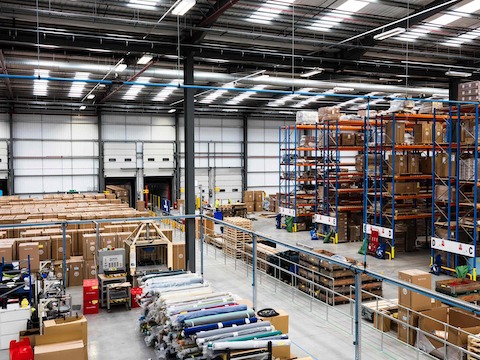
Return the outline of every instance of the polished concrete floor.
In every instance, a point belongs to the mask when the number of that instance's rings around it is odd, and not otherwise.
[[[297,290],[261,273],[258,278],[257,297],[257,309],[268,307],[283,309],[290,314],[290,336],[293,342],[291,352],[298,357],[309,355],[316,359],[354,359],[353,314],[353,306],[348,304],[332,307],[311,298]],[[98,315],[87,315],[89,331],[89,359],[141,360],[156,359],[152,349],[146,347],[142,337],[137,329],[138,319],[141,313],[139,309],[127,310],[121,306],[112,309],[111,314],[102,309]],[[225,257],[220,249],[205,246],[203,271],[206,279],[218,291],[229,291],[247,299],[253,300],[252,279],[252,270],[242,262]],[[423,359],[428,358],[396,340],[396,332],[384,333],[375,330],[370,324],[363,322],[361,329],[361,358],[366,359]],[[308,232],[288,233],[284,230],[275,229],[274,220],[257,217],[253,224],[254,230],[293,245],[299,243],[317,249],[326,249],[335,253],[362,261],[364,256],[357,254],[361,243],[325,244],[321,241],[311,241]],[[419,251],[407,254],[398,253],[396,259],[391,261],[367,257],[367,266],[371,269],[387,276],[396,277],[398,270],[416,268],[428,271],[429,251]],[[81,287],[73,287],[68,289],[74,299],[74,304],[81,305]],[[397,298],[397,289],[391,286],[384,286],[384,297],[389,298]],[[8,359],[8,352],[0,352],[0,359]],[[201,256],[199,252],[197,264],[200,272]]]

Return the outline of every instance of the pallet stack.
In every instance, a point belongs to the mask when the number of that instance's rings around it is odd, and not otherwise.
[[[264,244],[258,243],[257,246],[257,267],[260,271],[267,272],[268,266],[268,257],[277,254],[280,250]],[[245,251],[243,259],[248,265],[252,265],[253,259],[253,244],[246,243],[244,246],[244,251]]]
[[[480,357],[480,334],[476,334],[478,335],[468,335],[468,342],[467,349],[468,351],[479,355]],[[476,360],[479,358],[469,355],[467,355],[467,360]]]
[[[224,228],[224,245],[223,250],[226,255],[230,257],[240,259],[243,257],[244,249],[244,245],[252,242],[251,235],[240,230],[226,226]],[[247,230],[252,230],[252,222],[251,220],[239,217],[230,217],[224,219],[225,222]]]
[[[347,303],[354,297],[353,287],[355,283],[354,272],[338,265],[333,264],[305,253],[299,253],[299,265],[298,275],[301,277],[298,281],[298,289],[332,305]],[[366,275],[362,274],[362,288],[365,292],[362,293],[363,300],[374,299],[375,295],[382,296],[382,282]],[[331,257],[336,254],[323,250],[316,250],[317,253]],[[345,258],[347,262],[358,265],[356,261],[349,258]],[[314,281],[313,285],[304,279]]]

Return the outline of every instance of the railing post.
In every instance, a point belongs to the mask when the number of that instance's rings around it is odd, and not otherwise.
[[[355,319],[354,323],[355,327],[354,338],[355,356],[355,360],[361,360],[361,309],[362,295],[361,291],[362,285],[361,274],[359,271],[355,271]]]
[[[257,273],[256,269],[257,261],[257,237],[254,233],[252,236],[253,251],[252,252],[252,282],[253,302],[253,306],[254,310],[256,310],[257,300]]]

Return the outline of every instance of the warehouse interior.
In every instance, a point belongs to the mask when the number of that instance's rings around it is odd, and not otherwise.
[[[199,359],[243,359],[316,360],[324,357],[344,359],[480,359],[480,284],[477,278],[479,266],[479,119],[480,77],[477,46],[480,35],[480,0],[71,0],[1,0],[0,5],[0,205],[0,359]]]

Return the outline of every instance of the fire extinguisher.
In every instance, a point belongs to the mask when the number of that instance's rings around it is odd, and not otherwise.
[[[174,209],[177,209],[177,202],[176,200],[173,204]]]

